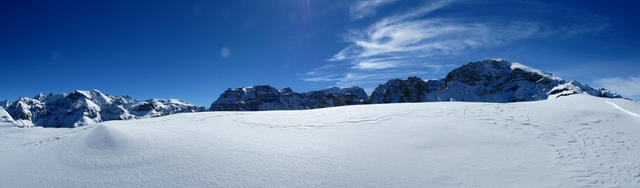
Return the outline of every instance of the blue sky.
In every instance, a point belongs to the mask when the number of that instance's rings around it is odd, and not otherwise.
[[[218,1],[6,1],[0,2],[0,58],[1,78],[0,99],[14,100],[21,96],[33,96],[39,92],[58,93],[76,90],[98,89],[110,95],[129,95],[138,99],[155,98],[176,98],[207,107],[226,89],[254,85],[269,84],[279,88],[288,87],[300,92],[336,86],[357,85],[369,90],[391,78],[404,78],[415,75],[425,79],[444,77],[451,69],[469,62],[491,58],[501,58],[517,62],[552,73],[567,80],[576,80],[598,87],[605,87],[637,99],[640,94],[640,24],[637,20],[640,1],[487,1],[455,0],[423,1],[375,0],[337,1],[328,0]]]

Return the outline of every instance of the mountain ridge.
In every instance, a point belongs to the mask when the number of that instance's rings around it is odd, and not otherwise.
[[[364,103],[367,99],[367,95],[363,88],[353,86],[340,88],[336,87],[302,93],[293,92],[291,88],[278,89],[268,85],[260,85],[233,89],[229,88],[215,101],[211,104],[210,111],[250,111],[273,110],[296,110],[320,108],[349,105],[360,104]]]
[[[556,76],[521,64],[499,59],[493,59],[468,63],[449,72],[445,78],[425,81],[416,77],[410,77],[406,80],[394,79],[378,86],[372,93],[369,103],[420,102],[451,101],[490,102],[515,102],[545,100],[550,97],[555,98],[575,94],[585,94],[602,97],[615,98],[623,98],[619,95],[606,89],[596,89],[576,81],[566,81]]]
[[[0,112],[1,120],[22,126],[67,127],[74,127],[111,120],[121,120],[162,116],[176,113],[210,111],[252,111],[275,110],[298,110],[364,104],[449,101],[494,102],[502,103],[543,100],[579,94],[610,98],[623,98],[622,96],[603,88],[596,89],[576,81],[566,81],[552,74],[535,69],[522,64],[499,59],[490,59],[469,63],[454,69],[441,79],[424,80],[416,76],[409,77],[405,80],[401,79],[392,79],[380,85],[369,95],[361,88],[356,86],[342,87],[334,87],[320,90],[298,93],[289,88],[278,89],[269,85],[259,85],[226,90],[207,108],[191,104],[175,99],[150,99],[139,101],[127,95],[119,96],[106,95],[96,89],[87,91],[77,90],[72,92],[59,94],[48,94],[40,93],[32,98],[22,97],[13,102],[5,101],[0,102]]]

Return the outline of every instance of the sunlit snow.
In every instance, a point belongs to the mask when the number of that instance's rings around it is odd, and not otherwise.
[[[640,104],[624,99],[610,99],[579,95],[533,102],[503,103],[439,102],[363,105],[296,111],[229,112],[207,112],[176,114],[157,118],[104,122],[94,125],[70,129],[0,127],[0,187],[275,187],[595,187],[640,186],[640,118],[636,116],[640,111]]]

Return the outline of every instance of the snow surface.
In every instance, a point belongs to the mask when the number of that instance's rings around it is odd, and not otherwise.
[[[584,95],[573,95],[555,99],[532,102],[502,103],[441,102],[363,105],[294,111],[234,112],[209,112],[177,114],[155,118],[104,122],[94,125],[70,129],[0,127],[0,187],[640,187],[640,118],[632,114],[640,114],[640,104],[628,100],[600,98]]]

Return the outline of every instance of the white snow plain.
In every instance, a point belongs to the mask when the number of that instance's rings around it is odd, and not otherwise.
[[[599,98],[582,94],[542,101],[514,103],[439,102],[363,105],[295,111],[231,112],[209,112],[176,114],[157,118],[104,122],[94,125],[77,128],[19,128],[12,126],[0,126],[0,187],[640,187],[640,118],[633,114],[640,114],[640,104],[628,100]]]

